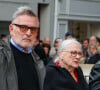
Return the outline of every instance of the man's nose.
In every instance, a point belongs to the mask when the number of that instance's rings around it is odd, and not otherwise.
[[[31,29],[28,29],[26,33],[29,35],[31,34]]]

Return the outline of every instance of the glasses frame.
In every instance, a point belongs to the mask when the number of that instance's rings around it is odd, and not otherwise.
[[[76,57],[78,54],[81,58],[82,55],[82,52],[72,51],[62,51],[65,52],[70,52],[71,56]]]
[[[31,33],[33,34],[37,32],[39,28],[37,27],[30,27],[26,25],[22,25],[13,23],[11,24],[14,25],[20,28],[20,30],[22,33],[26,33],[30,28]]]

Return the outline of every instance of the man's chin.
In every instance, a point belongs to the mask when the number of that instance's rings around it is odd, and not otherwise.
[[[24,48],[28,48],[33,47],[33,45],[25,44],[21,46]]]

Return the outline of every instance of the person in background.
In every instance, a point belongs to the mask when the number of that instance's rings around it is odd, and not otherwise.
[[[89,44],[97,44],[97,40],[95,36],[91,36],[89,39]]]
[[[88,50],[89,42],[89,38],[88,40],[87,38],[83,40],[82,50],[83,54],[82,58],[81,59],[80,63],[83,64],[88,56]]]
[[[100,90],[100,61],[98,61],[93,67],[90,73],[89,80],[89,90]]]
[[[100,53],[100,38],[95,36],[91,36],[89,40],[89,44],[94,43],[92,44],[96,44],[98,48],[98,52]]]
[[[0,37],[0,39],[6,42],[7,38],[7,35],[5,34],[1,34]]]
[[[67,39],[69,40],[64,40],[61,44],[59,48],[57,60],[54,64],[54,62],[51,62],[47,65],[46,70],[46,74],[44,82],[44,90],[89,90],[88,85],[86,82],[86,80],[84,78],[83,73],[80,67],[79,66],[80,61],[82,54],[82,47],[80,43],[74,39]]]
[[[89,43],[89,39],[84,39],[83,42],[83,47],[82,48],[83,52],[83,56],[86,58],[88,55],[88,49]]]
[[[44,64],[47,65],[52,59],[49,55],[50,50],[51,48],[49,44],[43,44],[43,48],[45,52],[46,57],[45,62]]]
[[[100,38],[98,37],[96,37],[97,41],[97,45],[99,54],[100,54]]]
[[[50,51],[50,55],[49,53],[50,57],[55,58],[58,53],[58,50],[60,43],[61,45],[62,39],[58,38],[56,38],[54,42],[54,44]]]
[[[43,41],[43,44],[47,44],[51,46],[51,41],[49,37],[45,37]]]
[[[43,60],[44,65],[46,65],[46,60],[47,62],[46,57],[46,55],[44,49],[42,48],[44,47],[40,45],[39,40],[40,39],[36,38],[35,42],[34,46],[35,44],[34,49],[34,50],[38,56],[39,56],[41,60]]]
[[[37,35],[38,29],[38,22],[37,17],[30,7],[26,6],[24,6],[17,8],[17,9],[13,15],[12,21],[10,25],[9,24],[9,29],[11,37],[7,40],[7,43],[1,41],[0,44],[0,90],[42,90],[43,78],[44,78],[45,70],[43,62],[34,51],[33,46],[35,42],[35,39]]]
[[[85,64],[94,64],[100,60],[100,54],[98,52],[98,48],[96,44],[97,43],[91,43],[93,44],[89,44],[88,48],[88,52],[89,54],[85,61]]]
[[[65,39],[68,39],[73,37],[71,32],[66,32],[65,37]]]
[[[41,40],[39,40],[40,47],[41,46],[43,45],[43,41]]]

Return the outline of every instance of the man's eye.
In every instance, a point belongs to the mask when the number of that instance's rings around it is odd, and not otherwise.
[[[20,27],[22,28],[26,28],[28,27],[22,26]]]

